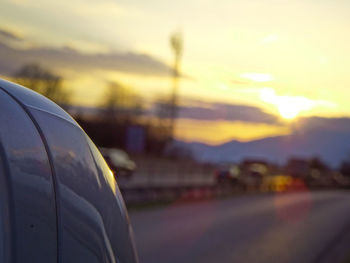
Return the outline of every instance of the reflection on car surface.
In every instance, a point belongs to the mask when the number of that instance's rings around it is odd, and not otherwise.
[[[136,165],[134,161],[132,161],[126,152],[120,149],[114,148],[100,148],[101,153],[112,170],[115,176],[122,176],[131,177],[134,172],[136,168]]]

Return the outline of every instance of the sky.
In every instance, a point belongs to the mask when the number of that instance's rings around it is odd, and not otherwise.
[[[234,0],[180,0],[176,1],[154,0],[62,0],[58,1],[38,0],[2,0],[0,4],[0,75],[7,77],[23,64],[35,61],[54,70],[64,77],[66,86],[72,93],[73,104],[92,107],[98,105],[105,92],[106,83],[117,81],[129,86],[142,95],[149,102],[160,96],[168,96],[171,92],[171,66],[173,62],[173,54],[169,44],[169,37],[174,32],[181,32],[183,39],[183,54],[181,60],[181,76],[179,92],[181,108],[176,130],[177,138],[188,141],[198,141],[214,144],[222,143],[233,139],[247,141],[272,136],[288,134],[299,118],[323,117],[334,118],[350,116],[350,105],[348,101],[350,78],[348,71],[350,67],[350,37],[348,33],[350,2],[345,0]]]

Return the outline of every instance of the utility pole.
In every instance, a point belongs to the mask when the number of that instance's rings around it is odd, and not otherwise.
[[[170,45],[174,54],[173,76],[173,84],[171,97],[170,120],[170,130],[171,138],[174,139],[174,135],[177,115],[178,111],[178,91],[179,87],[180,65],[180,60],[182,55],[183,47],[183,41],[182,34],[179,32],[174,32],[170,37]]]

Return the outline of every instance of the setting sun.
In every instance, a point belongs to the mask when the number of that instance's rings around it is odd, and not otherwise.
[[[314,106],[315,102],[307,98],[300,96],[280,96],[276,94],[274,89],[270,88],[263,88],[260,92],[260,96],[263,101],[272,104],[276,106],[278,110],[280,115],[285,119],[292,119],[296,117],[303,111],[309,110]]]
[[[286,104],[280,105],[278,105],[278,109],[281,116],[285,119],[293,119],[298,116],[298,114],[302,111],[294,106],[296,105]]]

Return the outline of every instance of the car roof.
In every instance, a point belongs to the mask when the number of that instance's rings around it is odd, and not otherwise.
[[[72,123],[79,126],[71,116],[55,103],[43,96],[29,89],[17,84],[1,79],[0,80],[0,88],[2,89],[12,97],[27,107],[39,110],[55,115]]]

